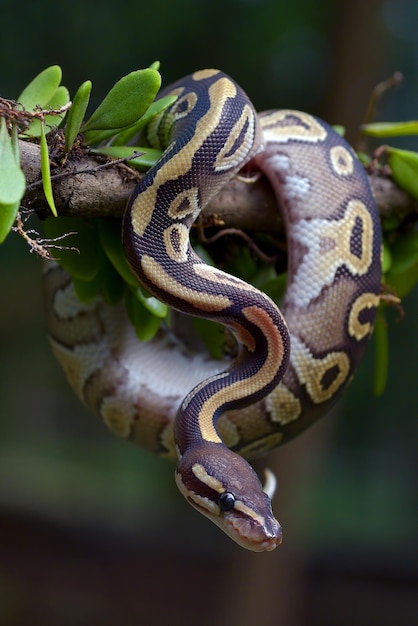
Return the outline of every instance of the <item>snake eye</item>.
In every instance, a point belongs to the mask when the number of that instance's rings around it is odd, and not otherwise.
[[[235,497],[232,493],[228,492],[224,492],[219,496],[218,501],[218,505],[221,510],[226,512],[232,510],[234,507],[235,501]]]

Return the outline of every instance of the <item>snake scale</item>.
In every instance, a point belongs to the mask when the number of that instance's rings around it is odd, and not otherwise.
[[[142,177],[127,206],[122,227],[123,248],[133,272],[150,293],[177,311],[217,321],[229,328],[236,337],[239,356],[218,361],[201,351],[194,351],[169,328],[161,328],[153,340],[142,344],[136,337],[122,305],[109,307],[99,297],[85,305],[77,301],[70,278],[53,262],[45,271],[45,295],[49,332],[53,350],[78,396],[98,415],[112,431],[161,456],[177,460],[176,483],[192,506],[216,523],[239,545],[255,551],[273,550],[281,541],[281,527],[272,513],[270,497],[246,459],[262,454],[300,433],[335,402],[352,377],[370,337],[379,300],[381,272],[381,234],[377,209],[364,170],[349,145],[326,123],[305,113],[291,110],[268,111],[257,115],[247,96],[233,80],[218,70],[201,70],[175,83],[160,95],[175,94],[178,100],[151,121],[147,131],[151,145],[165,149],[159,161]],[[202,209],[245,164],[253,171],[261,171],[271,183],[285,222],[288,247],[288,282],[281,310],[270,298],[250,285],[203,262],[190,247],[189,230]]]

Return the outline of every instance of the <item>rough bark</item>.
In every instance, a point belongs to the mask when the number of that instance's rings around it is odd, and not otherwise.
[[[53,168],[53,188],[55,202],[59,215],[75,215],[87,217],[121,217],[128,199],[141,175],[124,165],[118,164],[103,167],[104,159],[87,153],[74,157],[60,168]],[[281,219],[271,187],[265,177],[261,176],[255,180],[236,177],[215,197],[202,213],[204,226],[214,226],[231,227],[262,232],[277,232],[281,230]],[[402,216],[418,210],[418,203],[402,190],[387,176],[371,172],[370,181],[382,216]],[[28,190],[23,204],[35,209],[42,217],[46,205],[40,178],[40,151],[38,145],[28,142],[20,141],[21,164],[27,180]]]

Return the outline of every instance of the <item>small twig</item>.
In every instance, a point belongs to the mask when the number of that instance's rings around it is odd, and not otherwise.
[[[55,115],[58,116],[62,115],[68,111],[72,107],[72,102],[70,101],[61,107],[57,109],[47,108],[45,109],[41,107],[35,107],[34,111],[29,113],[32,117],[38,119],[43,120],[45,116]]]
[[[111,168],[117,165],[125,163],[144,154],[143,152],[134,151],[129,157],[125,157],[118,159],[112,160],[102,164],[96,166],[83,169],[79,170],[71,170],[51,175],[51,181],[79,175],[94,174],[102,170]],[[42,179],[41,179],[27,185],[26,190],[30,191],[42,185]]]
[[[397,71],[392,76],[376,85],[371,94],[369,100],[368,105],[365,116],[364,124],[370,123],[374,119],[377,106],[381,98],[385,92],[393,88],[398,86],[403,80],[403,76],[401,72]]]
[[[16,123],[21,132],[25,132],[33,120],[36,119],[43,121],[46,116],[61,116],[67,112],[71,107],[72,103],[69,102],[57,109],[37,107],[32,111],[28,111],[18,102],[11,100],[0,98],[0,117],[4,117],[8,126]]]
[[[248,234],[241,230],[236,228],[226,228],[221,230],[209,238],[204,234],[204,229],[200,227],[199,234],[202,242],[209,244],[213,243],[223,237],[228,235],[237,236],[244,240],[252,251],[257,255],[260,260],[267,264],[274,264],[277,260],[277,256],[268,256],[262,251]]]
[[[25,216],[23,216],[23,211],[18,211],[16,218],[16,225],[12,227],[12,230],[21,236],[25,240],[29,247],[31,253],[34,252],[42,258],[49,260],[57,260],[51,256],[49,249],[70,250],[80,253],[76,247],[70,246],[63,246],[57,245],[57,242],[62,240],[71,235],[78,234],[74,231],[69,232],[51,239],[46,238],[42,238],[36,230],[32,229],[25,231],[24,226],[25,224],[34,212],[29,210]]]
[[[379,297],[380,301],[388,304],[388,306],[395,308],[398,314],[397,322],[401,321],[404,317],[405,313],[401,303],[401,299],[392,293],[388,291],[385,293],[381,293]],[[387,289],[386,285],[382,285],[382,289]]]
[[[373,173],[378,173],[381,175],[389,177],[391,176],[391,172],[390,168],[388,164],[382,163],[382,160],[386,153],[388,147],[386,144],[382,144],[375,149],[372,155],[371,160],[369,164],[366,168],[368,172]]]

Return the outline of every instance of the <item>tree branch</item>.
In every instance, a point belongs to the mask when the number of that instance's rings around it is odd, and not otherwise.
[[[127,202],[141,175],[125,165],[109,163],[109,167],[103,167],[104,159],[81,150],[70,154],[64,166],[52,169],[54,198],[59,215],[74,215],[86,217],[121,217]],[[245,181],[243,177],[236,177],[215,197],[202,213],[204,227],[213,226],[231,227],[262,232],[277,232],[282,230],[282,223],[272,189],[265,177],[261,176],[257,179]],[[389,176],[378,173],[371,173],[370,180],[381,215],[385,217],[393,216],[402,217],[410,213],[418,212],[418,202],[398,187]],[[40,150],[38,145],[27,141],[20,141],[21,165],[25,175],[28,188],[23,204],[34,209],[42,218],[49,214],[42,189],[40,169]]]

